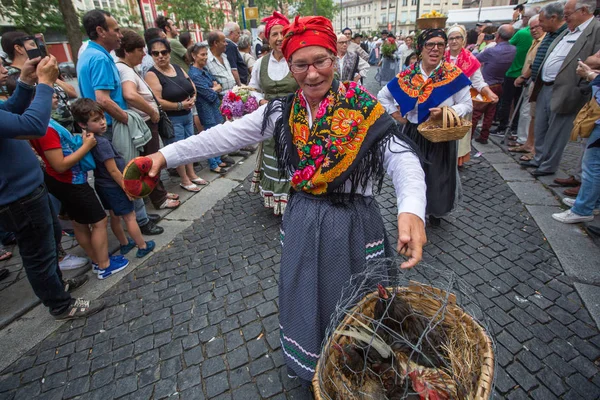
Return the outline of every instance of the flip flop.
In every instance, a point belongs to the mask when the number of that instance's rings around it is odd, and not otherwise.
[[[181,204],[178,200],[175,200],[167,198],[159,208],[160,209],[174,209],[178,208]]]
[[[204,185],[208,185],[209,183],[209,182],[201,178],[197,178],[195,179],[191,179],[191,183],[192,182],[197,185],[203,186]]]
[[[519,146],[509,147],[508,146],[508,151],[514,153],[529,153],[529,151],[522,145],[517,145]]]
[[[174,200],[179,200],[179,195],[175,193],[169,193],[171,192],[167,193],[167,199]]]
[[[529,161],[533,160],[534,156],[531,152],[520,157],[520,161]]]
[[[0,250],[0,261],[4,261],[9,259],[12,257],[12,253],[4,249]]]
[[[200,189],[197,185],[193,183],[187,186],[180,183],[180,187],[187,191],[192,192],[199,192],[200,190]]]

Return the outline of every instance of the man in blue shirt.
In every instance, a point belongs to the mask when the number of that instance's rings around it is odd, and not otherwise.
[[[123,96],[119,73],[110,52],[119,48],[122,36],[117,21],[108,12],[101,10],[92,10],[83,15],[83,24],[90,41],[78,62],[77,69],[79,88],[82,97],[93,99],[101,105],[105,111],[108,128],[105,136],[112,140],[112,131],[113,119],[127,125],[128,114],[124,111],[127,107]]]
[[[61,239],[61,229],[49,198],[40,164],[27,140],[44,136],[50,119],[54,91],[52,87],[59,75],[55,57],[47,57],[42,60],[36,59],[26,61],[22,68],[16,90],[6,102],[0,105],[0,197],[0,228],[5,231],[14,232],[28,279],[35,293],[56,319],[65,320],[92,315],[104,308],[104,303],[98,299],[93,305],[88,300],[71,298],[69,292],[87,282],[87,276],[63,282],[58,263],[58,244]],[[0,63],[0,84],[4,84],[7,77],[7,70]],[[37,73],[38,83],[33,101],[31,100]]]

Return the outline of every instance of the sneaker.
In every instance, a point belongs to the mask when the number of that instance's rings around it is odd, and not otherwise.
[[[59,261],[59,267],[61,271],[71,270],[81,268],[87,265],[91,261],[85,257],[80,257],[69,254],[67,254],[62,261]]]
[[[121,255],[116,255],[110,256],[109,254],[109,260],[117,260],[117,261],[126,259],[125,258],[125,257]],[[92,272],[96,274],[100,271],[100,269],[96,263],[92,262]]]
[[[121,245],[120,248],[120,254],[123,255],[127,254],[127,253],[133,249],[136,245],[132,238],[128,238],[128,243],[125,245]]]
[[[150,221],[145,225],[141,227],[140,226],[140,230],[143,235],[158,235],[163,233],[165,229],[161,227],[156,225],[151,221]]]
[[[73,299],[71,304],[67,310],[60,314],[53,317],[57,320],[70,320],[74,319],[87,317],[92,315],[100,311],[105,308],[105,303],[101,300],[94,300],[92,305],[91,301],[80,298],[78,299]]]
[[[88,277],[87,275],[84,275],[70,279],[63,280],[63,282],[64,288],[66,292],[71,292],[84,285],[84,284],[88,282]]]
[[[98,279],[102,280],[107,278],[116,273],[124,269],[129,265],[129,261],[125,258],[120,259],[116,259],[111,257],[109,266],[105,269],[98,269]]]
[[[574,213],[570,210],[560,213],[552,214],[552,218],[560,222],[570,224],[578,223],[583,222],[589,222],[594,220],[594,215],[586,216],[582,216]]]
[[[146,244],[147,247],[144,249],[138,249],[136,255],[137,258],[142,258],[144,257],[154,250],[155,246],[155,242],[151,240],[152,241],[147,241]]]
[[[562,198],[563,205],[564,204],[570,207],[573,207],[575,203],[575,199],[566,197],[568,198]],[[593,211],[593,215],[600,215],[600,209],[594,209]]]

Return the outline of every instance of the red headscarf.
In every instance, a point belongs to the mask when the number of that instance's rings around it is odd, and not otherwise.
[[[261,22],[266,24],[265,29],[265,34],[267,41],[270,36],[270,32],[273,26],[278,25],[286,26],[290,24],[289,20],[283,15],[277,11],[274,11],[272,15],[261,20]]]
[[[319,46],[328,49],[337,55],[337,38],[330,20],[324,17],[318,16],[301,17],[296,16],[294,22],[284,28],[284,38],[282,46],[282,51],[285,58],[289,59],[292,54],[299,49],[310,46]]]

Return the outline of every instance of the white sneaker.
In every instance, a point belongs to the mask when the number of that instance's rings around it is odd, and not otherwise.
[[[573,207],[576,199],[566,197],[562,199],[563,204],[564,204],[570,207]],[[600,209],[594,209],[593,211],[593,215],[600,215]]]
[[[77,269],[85,266],[89,263],[89,259],[85,257],[80,257],[68,254],[63,258],[63,260],[59,262],[59,267],[62,271],[69,270]]]
[[[586,216],[582,216],[574,213],[570,210],[560,213],[552,214],[552,218],[560,222],[570,224],[578,223],[583,222],[589,222],[594,220],[594,215]]]

